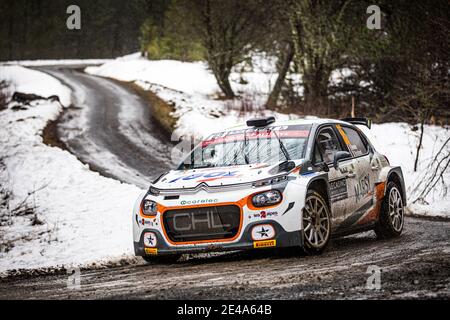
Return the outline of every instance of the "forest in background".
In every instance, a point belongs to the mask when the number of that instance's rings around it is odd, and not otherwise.
[[[73,1],[58,0],[1,0],[0,5],[0,60],[90,58],[112,58],[140,50],[148,59],[175,59],[185,61],[206,60],[216,79],[224,100],[237,97],[228,80],[232,69],[256,52],[264,52],[277,58],[278,78],[265,106],[282,111],[336,117],[348,115],[352,104],[356,106],[357,114],[372,117],[377,122],[396,121],[447,124],[449,113],[449,59],[450,9],[448,0],[417,0],[375,1],[381,11],[381,29],[367,29],[367,9],[374,1],[326,0],[134,0],[127,1],[111,0],[94,1],[80,0]],[[76,3],[82,10],[82,29],[70,31],[66,27],[66,7]],[[330,76],[333,70],[351,70],[351,74],[337,85],[331,83]],[[301,75],[303,92],[299,94],[292,82],[292,75]]]
[[[104,0],[98,1],[76,0],[3,0],[0,3],[0,60],[55,59],[90,58],[112,58],[138,51],[140,47],[139,42],[141,24],[152,14],[151,0]],[[66,21],[70,15],[66,13],[67,8],[73,4],[78,5],[81,10],[81,30],[69,30],[66,26]]]

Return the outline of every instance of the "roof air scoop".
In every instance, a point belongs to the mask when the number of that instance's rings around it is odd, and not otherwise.
[[[270,117],[260,118],[251,119],[247,120],[246,124],[250,127],[264,127],[269,125],[275,122],[275,117],[271,116]]]

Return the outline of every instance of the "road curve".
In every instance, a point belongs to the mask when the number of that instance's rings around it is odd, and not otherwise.
[[[268,250],[224,254],[212,257],[195,255],[175,264],[167,265],[147,265],[139,260],[130,262],[125,265],[106,268],[91,268],[81,271],[81,287],[75,290],[67,288],[67,275],[62,273],[37,275],[21,274],[0,279],[0,299],[87,299],[110,298],[191,299],[295,299],[434,298],[450,298],[450,220],[438,221],[406,217],[404,234],[399,238],[381,241],[376,239],[373,232],[369,232],[331,241],[329,248],[321,256],[302,256],[291,252]],[[52,67],[44,70],[61,80],[73,90],[73,107],[64,113],[58,124],[58,133],[70,150],[82,160],[106,175],[147,188],[149,177],[169,167],[170,145],[168,139],[155,123],[147,103],[129,89],[114,81],[87,75],[73,69]],[[369,266],[380,269],[380,290],[372,290],[367,287]]]
[[[67,148],[83,162],[89,164],[91,168],[109,177],[115,178],[121,181],[134,184],[142,188],[147,188],[151,179],[169,168],[170,164],[170,135],[162,129],[152,115],[151,106],[133,90],[113,80],[92,76],[74,68],[56,67],[43,67],[38,69],[57,78],[72,90],[72,107],[66,110],[57,124],[58,137],[66,144]]]
[[[281,255],[273,251],[264,251],[228,254],[215,257],[195,257],[170,265],[146,265],[141,263],[105,269],[87,270],[81,272],[81,286],[78,290],[67,289],[67,275],[54,275],[14,277],[0,279],[0,299],[96,299],[100,298],[171,299],[328,299],[366,299],[450,298],[450,221],[433,221],[407,217],[405,221],[405,232],[401,237],[390,240],[377,240],[372,232],[362,234],[332,241],[329,248],[320,256],[301,256],[292,253]],[[369,266],[380,267],[380,288],[369,289],[367,285]]]

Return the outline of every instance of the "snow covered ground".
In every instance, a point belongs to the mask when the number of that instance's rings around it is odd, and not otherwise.
[[[444,128],[437,126],[425,126],[423,141],[423,145],[420,151],[417,171],[414,173],[414,165],[417,147],[420,134],[419,130],[413,131],[411,126],[405,123],[387,123],[383,124],[374,124],[371,130],[361,127],[375,146],[377,150],[387,156],[392,165],[400,165],[402,168],[407,189],[408,204],[407,209],[408,213],[416,215],[429,216],[450,217],[450,189],[448,191],[450,178],[450,167],[444,171],[444,181],[433,177],[433,173],[442,171],[448,163],[450,151],[450,144],[447,140],[450,138],[450,127]],[[430,180],[432,185],[436,183],[429,193],[423,200],[417,200]],[[443,147],[446,142],[446,146],[436,159],[435,158],[439,150]],[[440,162],[439,161],[444,159],[447,156],[447,160]]]
[[[216,130],[236,125],[237,122],[243,122],[248,116],[265,114],[257,108],[262,104],[276,79],[277,75],[274,71],[274,67],[270,60],[258,58],[253,59],[253,71],[243,64],[235,68],[236,72],[232,72],[231,79],[232,87],[241,98],[231,101],[225,101],[220,98],[219,89],[213,75],[208,69],[207,63],[201,62],[190,63],[171,60],[150,61],[135,54],[105,64],[98,67],[88,67],[85,71],[91,74],[113,78],[123,81],[134,82],[147,90],[151,90],[168,103],[176,106],[176,110],[173,115],[178,119],[177,127],[174,133],[174,137],[179,137],[185,135],[194,135],[197,139]],[[294,114],[290,115],[275,113],[278,119],[297,118]]]
[[[46,60],[29,60],[9,61],[5,61],[0,63],[3,65],[18,65],[26,67],[50,66],[56,65],[60,66],[62,65],[66,66],[89,65],[99,65],[104,64],[111,61],[111,59],[77,59],[55,60],[48,59]]]
[[[0,111],[0,241],[0,273],[13,269],[78,265],[119,259],[132,255],[131,224],[130,211],[134,201],[142,189],[103,177],[91,171],[68,152],[44,144],[41,135],[48,121],[56,119],[63,108],[70,104],[70,90],[49,75],[15,65],[0,66],[0,79],[5,79],[11,83],[11,90],[37,94],[43,96],[58,95],[62,103],[43,101],[35,102],[25,110],[14,110],[11,104],[7,110]],[[219,91],[214,78],[204,63],[185,63],[177,61],[148,61],[135,54],[105,63],[103,66],[86,68],[89,73],[137,83],[144,88],[154,90],[162,99],[174,104],[178,120],[175,136],[190,134],[199,137],[243,121],[250,116],[265,113],[257,108],[265,99],[276,76],[270,63],[260,63],[261,59],[256,59],[253,70],[241,65],[231,76],[233,87],[241,98],[230,102],[218,99]],[[430,178],[437,161],[433,161],[435,153],[449,137],[449,129],[427,125],[417,173],[413,173],[414,155],[419,133],[406,124],[400,123],[374,125],[369,133],[378,149],[386,154],[391,162],[402,166],[411,202],[419,195],[423,182]],[[425,201],[409,204],[408,208],[413,214],[450,216],[450,200],[446,185],[438,181],[433,191],[426,196]],[[296,118],[296,115],[276,114],[277,119]],[[445,182],[450,180],[448,169],[445,174]]]
[[[219,90],[213,75],[208,69],[206,63],[200,62],[191,63],[167,60],[163,61],[149,61],[138,54],[134,54],[107,63],[101,66],[88,67],[85,71],[92,74],[136,83],[145,89],[154,91],[164,100],[174,105],[176,109],[173,115],[179,119],[173,136],[193,135],[197,138],[206,136],[215,131],[241,123],[251,116],[268,113],[259,109],[267,97],[276,79],[274,61],[267,57],[257,55],[251,60],[253,68],[243,64],[237,66],[231,76],[231,85],[240,98],[233,101],[224,101],[219,98]],[[446,161],[438,162],[448,155],[450,142],[444,147],[442,155],[438,159],[434,160],[436,154],[450,136],[450,129],[437,126],[426,126],[423,144],[420,154],[418,170],[413,172],[416,148],[419,140],[419,131],[413,131],[411,126],[405,123],[386,123],[373,126],[372,130],[365,130],[374,142],[378,150],[387,155],[392,165],[402,165],[409,197],[408,211],[412,214],[432,216],[450,216],[450,194],[447,190],[450,179],[450,168],[445,171],[444,182],[431,179],[435,169],[445,168]],[[419,201],[415,201],[430,179],[435,186],[429,194]],[[352,72],[345,69],[333,72],[331,82],[337,82]],[[281,120],[299,117],[295,115],[289,115],[269,112]]]
[[[10,269],[50,267],[86,264],[93,262],[100,263],[132,254],[131,225],[130,213],[134,202],[141,190],[134,186],[123,184],[115,180],[105,178],[91,171],[68,152],[55,147],[50,147],[44,144],[41,134],[48,121],[56,119],[64,106],[70,105],[70,90],[55,79],[43,73],[17,66],[0,66],[0,76],[12,83],[14,90],[46,96],[55,94],[59,96],[63,106],[56,102],[37,101],[25,110],[13,110],[11,104],[8,109],[0,112],[0,183],[1,187],[0,212],[0,273]]]

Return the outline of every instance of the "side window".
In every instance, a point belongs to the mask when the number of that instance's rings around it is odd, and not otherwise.
[[[347,136],[350,142],[349,148],[355,157],[358,157],[366,154],[368,150],[366,143],[363,141],[359,133],[354,129],[347,127],[342,127],[343,130]]]
[[[313,164],[317,164],[318,163],[323,162],[322,156],[319,150],[318,144],[316,141],[314,145],[313,160]]]
[[[333,162],[335,153],[342,150],[341,149],[340,145],[334,130],[329,127],[321,130],[318,135],[316,142],[316,146],[318,146],[319,151],[322,158],[325,163],[329,163]]]

